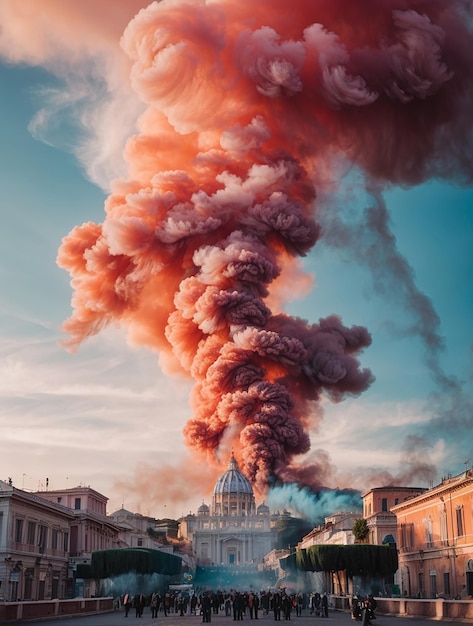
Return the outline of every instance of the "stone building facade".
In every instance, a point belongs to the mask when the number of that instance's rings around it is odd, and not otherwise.
[[[471,599],[473,595],[473,469],[469,469],[458,476],[445,478],[436,486],[410,499],[393,506],[391,510],[397,519],[397,530],[401,592],[403,596],[424,598]]]
[[[362,495],[363,505],[363,517],[367,522],[369,534],[365,542],[379,545],[386,543],[398,543],[397,532],[397,521],[396,516],[391,509],[395,506],[421,494],[425,492],[427,488],[419,487],[406,487],[387,486],[373,488]]]
[[[62,504],[50,502],[36,495],[16,488],[7,482],[0,481],[0,600],[10,601],[25,600],[38,600],[66,597],[68,585],[72,577],[69,562],[70,528],[74,520],[74,513]]]
[[[89,597],[95,594],[95,581],[79,579],[75,574],[78,565],[90,565],[93,552],[115,548],[119,547],[119,527],[107,515],[106,510],[108,498],[89,486],[78,486],[61,490],[40,491],[35,494],[45,500],[66,508],[72,513],[73,518],[70,522],[69,555],[69,572],[66,596],[80,596]]]
[[[210,506],[204,503],[200,506],[196,514],[190,514],[180,519],[180,534],[191,542],[194,554],[199,565],[241,565],[262,563],[263,557],[276,546],[277,534],[268,506],[262,503],[257,507],[251,483],[241,471],[235,458],[232,454],[227,471],[222,474],[215,485]]]

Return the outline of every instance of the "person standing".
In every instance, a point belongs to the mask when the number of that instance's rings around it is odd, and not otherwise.
[[[282,602],[281,600],[281,596],[279,592],[275,592],[272,597],[272,605],[274,616],[274,620],[276,621],[280,621],[281,619],[281,606]]]
[[[253,592],[252,591],[249,593],[248,600],[248,606],[250,619],[253,619],[254,617],[254,600],[255,596]]]
[[[212,607],[212,601],[210,592],[203,595],[202,602],[202,614],[203,618],[202,621],[206,623],[211,623]]]
[[[234,620],[235,618],[238,622],[239,621],[243,620],[243,615],[245,607],[245,603],[244,596],[239,592],[237,592],[234,599]]]
[[[158,603],[158,594],[154,591],[151,597],[151,604],[150,602],[151,609],[151,614],[152,618],[154,618],[158,617],[159,604]]]
[[[195,615],[198,601],[197,597],[195,593],[193,593],[193,594],[190,601],[190,606],[191,614]]]
[[[260,601],[259,597],[257,593],[255,593],[253,602],[254,612],[255,619],[258,619],[258,613],[260,602]]]
[[[136,617],[142,617],[146,600],[144,595],[140,593],[135,596],[135,613]]]
[[[128,617],[128,614],[132,604],[130,595],[127,592],[124,597],[123,603],[125,610],[125,617]]]
[[[323,593],[321,600],[321,607],[322,617],[328,617],[328,601],[327,594],[325,593]]]
[[[293,599],[285,593],[283,593],[282,598],[282,610],[284,617],[285,620],[287,621],[291,619],[291,613],[293,605]]]
[[[167,593],[165,595],[163,604],[164,616],[167,616],[170,610],[171,600],[170,595],[171,594]]]
[[[261,606],[263,610],[263,615],[268,615],[270,606],[270,594],[263,591],[262,590],[261,599]]]

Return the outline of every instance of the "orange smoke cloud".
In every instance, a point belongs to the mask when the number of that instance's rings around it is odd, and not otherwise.
[[[194,496],[200,500],[202,493],[211,493],[215,484],[215,475],[219,468],[205,463],[196,463],[191,460],[181,464],[179,468],[160,462],[159,468],[143,463],[138,465],[133,476],[116,480],[114,484],[115,493],[128,493],[125,508],[130,507],[139,512],[146,515],[146,510],[141,510],[145,502],[147,508],[159,510],[161,517],[175,517],[187,513],[187,509]]]
[[[466,124],[470,124],[471,79],[470,34],[461,13],[462,4],[443,0],[343,0],[296,0],[288,20],[287,2],[200,2],[165,0],[140,11],[128,25],[120,42],[131,62],[131,86],[148,108],[137,122],[139,133],[129,139],[125,154],[129,164],[129,180],[115,182],[106,203],[106,218],[101,226],[87,224],[74,229],[59,248],[58,264],[72,275],[74,315],[63,324],[72,348],[113,321],[128,327],[131,339],[162,351],[168,370],[185,372],[196,381],[191,400],[195,414],[184,429],[188,445],[212,457],[233,447],[244,471],[260,490],[289,474],[298,477],[292,459],[309,449],[309,406],[325,394],[335,401],[365,391],[374,377],[359,366],[358,355],[372,340],[363,327],[346,328],[336,315],[313,324],[270,309],[279,288],[290,289],[298,257],[306,254],[323,234],[316,220],[316,184],[329,185],[335,159],[350,159],[374,181],[410,184],[454,171],[460,176],[470,176],[467,146],[462,141]]]

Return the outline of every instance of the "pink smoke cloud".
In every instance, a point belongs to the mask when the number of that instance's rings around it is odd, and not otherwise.
[[[287,3],[198,2],[166,0],[145,7],[126,25],[121,40],[123,63],[116,47],[118,25],[125,26],[126,6],[138,10],[142,3],[121,4],[110,25],[95,32],[95,55],[108,51],[129,69],[130,90],[146,106],[124,151],[129,176],[112,182],[103,225],[86,224],[76,228],[63,240],[57,263],[71,274],[74,291],[72,316],[64,323],[71,349],[112,322],[128,328],[131,340],[161,351],[167,370],[184,372],[196,381],[191,400],[195,414],[184,429],[187,444],[213,458],[232,447],[254,484],[263,491],[273,480],[298,479],[295,458],[308,450],[311,408],[324,394],[334,401],[363,392],[373,380],[371,372],[360,367],[359,356],[372,340],[366,328],[346,328],[336,315],[313,323],[287,316],[273,306],[284,289],[291,291],[299,262],[324,234],[317,220],[317,185],[336,191],[337,158],[350,161],[379,186],[392,183],[415,184],[435,175],[471,179],[471,103],[472,99],[471,32],[466,18],[467,3],[444,0],[315,0],[296,0],[288,20]],[[15,58],[43,60],[55,56],[42,40],[20,50]],[[78,51],[68,42],[58,42],[73,55]],[[20,20],[9,2],[10,20]],[[100,11],[110,11],[114,4],[104,3]],[[89,19],[97,17],[89,5]]]

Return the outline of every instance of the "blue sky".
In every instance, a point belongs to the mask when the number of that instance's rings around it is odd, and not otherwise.
[[[140,504],[127,483],[141,468],[159,468],[160,463],[171,464],[187,457],[181,431],[191,412],[187,404],[191,383],[162,374],[157,354],[128,346],[124,332],[113,328],[86,342],[73,356],[60,345],[60,325],[71,313],[69,275],[57,267],[55,259],[62,238],[76,225],[90,220],[101,223],[106,192],[77,158],[77,135],[62,111],[58,128],[50,126],[42,136],[32,134],[31,122],[48,101],[43,88],[62,86],[61,81],[42,68],[4,62],[0,67],[1,98],[0,153],[1,178],[0,281],[0,381],[0,478],[12,477],[16,486],[28,489],[43,488],[47,476],[52,489],[87,484],[110,497],[110,511],[125,503],[125,507],[158,516],[164,514],[164,504]],[[370,368],[377,379],[366,393],[336,405],[323,402],[325,417],[319,432],[311,432],[312,450],[326,450],[335,469],[333,486],[362,488],[385,470],[395,476],[403,470],[407,445],[414,435],[417,458],[437,467],[436,479],[463,471],[466,459],[473,465],[471,427],[473,423],[473,189],[435,181],[410,189],[392,188],[384,193],[395,257],[405,262],[416,304],[406,296],[405,280],[389,266],[370,267],[364,249],[339,248],[322,239],[303,261],[313,278],[313,287],[305,296],[288,302],[285,310],[312,322],[335,312],[347,325],[358,324],[368,327],[374,341],[361,357],[363,366]],[[423,338],[416,307],[420,300],[439,318],[435,329],[443,340],[443,349],[431,351]],[[363,222],[363,210],[373,200],[357,192],[347,219],[351,227]],[[195,493],[188,503],[171,504],[166,511],[179,514],[207,495]],[[350,190],[340,191],[340,202],[350,202]]]

